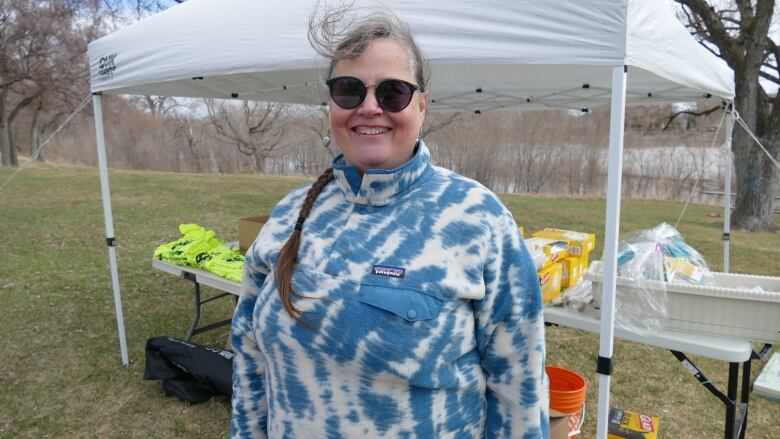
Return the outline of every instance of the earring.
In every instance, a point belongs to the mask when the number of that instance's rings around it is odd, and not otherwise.
[[[331,141],[331,131],[329,127],[326,131],[326,134],[322,137],[323,144],[327,149],[330,145]]]

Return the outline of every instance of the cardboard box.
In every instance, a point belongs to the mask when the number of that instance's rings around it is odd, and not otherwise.
[[[563,240],[569,242],[569,254],[573,256],[578,256],[589,253],[591,251],[595,248],[595,234],[586,233],[560,229],[550,228],[546,228],[541,231],[536,232],[532,234],[532,237],[545,238],[555,240]]]
[[[549,429],[549,439],[567,439],[569,431],[568,420],[568,416],[556,414],[553,414],[551,410],[549,421],[550,422]]]
[[[268,221],[268,216],[257,216],[255,217],[250,217],[239,219],[239,248],[242,254],[245,254],[249,246],[253,243],[264,223]]]
[[[590,263],[589,260],[589,253],[591,252],[587,252],[582,255],[579,256],[580,260],[581,273],[584,277],[585,272],[587,272]]]
[[[543,303],[545,304],[553,300],[556,296],[560,295],[562,290],[561,286],[562,266],[560,263],[554,263],[538,271],[538,276],[542,293]]]
[[[570,415],[562,413],[550,408],[549,411],[549,420],[550,424],[549,429],[549,439],[559,439],[578,438],[581,433],[582,419],[584,412]]]
[[[535,250],[542,250],[546,258],[542,267],[546,267],[558,262],[564,258],[569,256],[568,248],[569,248],[568,242],[563,240],[550,239],[537,237],[533,237],[526,240],[526,244]]]
[[[657,435],[659,424],[659,419],[658,417],[611,407],[610,406],[608,425],[608,439],[657,439]]]
[[[582,260],[581,256],[570,256],[565,258],[561,261],[562,267],[562,277],[561,282],[562,288],[569,288],[573,286],[581,280],[583,274],[582,267]]]

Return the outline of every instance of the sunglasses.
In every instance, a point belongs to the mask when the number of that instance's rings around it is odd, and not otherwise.
[[[409,105],[415,91],[420,89],[417,85],[398,79],[386,79],[375,86],[375,97],[380,107],[389,112],[399,112],[403,110]],[[358,107],[364,100],[367,94],[368,87],[357,77],[343,76],[329,79],[325,82],[329,88],[331,98],[338,106],[344,109],[353,109]]]

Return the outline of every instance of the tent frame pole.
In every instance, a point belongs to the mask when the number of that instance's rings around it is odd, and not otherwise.
[[[599,379],[597,439],[607,439],[609,405],[614,333],[615,296],[621,196],[623,147],[626,95],[627,65],[613,66],[612,76],[610,128],[608,158],[608,175],[606,224],[603,262],[603,286],[601,306],[601,322],[599,357],[597,368]]]
[[[109,185],[102,110],[102,94],[93,92],[93,106],[95,123],[99,173],[103,206],[106,240],[108,250],[109,262],[118,332],[122,365],[128,367],[129,361],[123,314],[122,302],[120,290],[113,222]]]
[[[726,107],[726,137],[724,145],[725,155],[724,195],[723,233],[722,238],[724,247],[723,250],[723,273],[729,273],[730,256],[730,231],[732,196],[731,190],[732,170],[732,139],[734,124],[734,111],[733,102],[729,102]]]

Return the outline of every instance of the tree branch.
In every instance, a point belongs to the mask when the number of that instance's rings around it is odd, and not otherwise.
[[[667,121],[667,122],[661,132],[666,131],[673,121],[679,116],[685,114],[696,116],[705,116],[715,112],[716,111],[722,109],[722,106],[717,106],[700,112],[696,112],[688,110],[679,111],[672,115]]]
[[[758,73],[762,78],[766,79],[778,85],[780,85],[780,79],[765,72],[762,71]]]
[[[706,29],[706,33],[700,33],[700,37],[705,39],[711,42],[720,48],[722,57],[726,60],[729,65],[736,70],[744,63],[744,57],[738,47],[734,38],[728,34],[723,22],[717,12],[704,0],[674,0],[679,4],[690,9],[693,14],[704,23]]]

